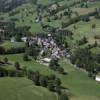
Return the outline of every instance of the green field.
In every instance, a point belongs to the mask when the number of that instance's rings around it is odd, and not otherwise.
[[[62,81],[62,85],[66,88],[69,88],[65,90],[70,92],[67,93],[70,95],[71,100],[100,100],[100,84],[94,80],[90,79],[85,71],[75,68],[75,66],[70,64],[70,62],[65,60],[64,60],[60,62],[62,63],[61,64],[64,68],[67,73],[68,71],[68,75],[60,75],[57,73],[55,73],[58,76],[56,77],[60,77]],[[41,65],[33,60],[28,62],[24,62],[22,59],[22,55],[18,55],[20,54],[16,55],[11,55],[0,56],[1,60],[2,59],[6,56],[8,57],[8,58],[12,63],[16,61],[19,61],[22,66],[25,65],[29,68],[33,69],[34,70],[38,70],[40,73],[48,75],[49,74],[53,74],[54,72],[47,67],[48,66]],[[40,99],[35,99],[38,100]],[[9,88],[9,85],[8,86]]]
[[[34,20],[37,15],[36,12],[36,5],[33,5],[29,3],[25,4],[22,4],[24,5],[18,7],[12,11],[19,11],[19,13],[17,13],[17,14],[13,16],[9,16],[10,11],[9,13],[1,13],[0,15],[1,19],[3,16],[4,20],[5,21],[9,21],[13,18],[17,18],[18,20],[19,21],[15,21],[17,27],[18,26],[23,26],[27,25],[32,27],[31,28],[30,30],[33,34],[37,32],[44,32],[42,29],[41,25],[39,23],[35,23],[35,20]],[[98,8],[100,4],[100,2],[96,1],[97,2],[92,2],[88,3],[89,7],[90,8],[84,8],[84,7],[82,8],[79,6],[78,5],[74,6],[71,8],[73,13],[76,12],[79,14],[77,15],[82,15],[86,14],[95,10],[96,6],[96,4]],[[46,23],[52,26],[57,27],[61,27],[61,22],[64,21],[70,20],[66,17],[61,20],[58,20],[54,21],[54,20],[48,23],[49,22],[43,22]],[[64,5],[69,5],[73,3],[74,2],[76,1],[74,0],[61,0],[63,1],[59,2],[59,4]],[[39,0],[38,3],[41,4],[46,5],[50,4],[54,2],[53,0]],[[85,33],[87,31],[84,31],[88,29],[87,28],[83,31],[80,27],[79,31],[74,31],[76,32],[80,32],[80,30]],[[33,16],[32,14],[29,14],[29,12],[33,12]],[[75,17],[75,14],[73,14],[72,17]],[[100,23],[98,20],[97,23]],[[79,24],[80,25],[81,25],[80,21]],[[70,27],[67,28],[70,29],[71,25]],[[83,25],[85,24],[86,25],[84,22]],[[75,0],[77,1],[79,0]],[[90,23],[92,23],[91,21]]]
[[[81,21],[75,24],[71,25],[66,29],[68,29],[74,32],[74,37],[73,35],[74,39],[74,40],[78,40],[84,36],[85,36],[89,38],[93,38],[94,35],[99,35],[100,31],[100,20],[98,19],[93,19],[95,18],[91,19],[89,22],[85,22]],[[94,29],[92,29],[92,24],[96,24],[96,28]],[[76,25],[77,29],[76,30],[72,27],[75,25]]]
[[[17,54],[15,55],[15,54],[12,54],[12,55],[0,56],[1,59],[3,59],[4,57],[8,57],[10,61],[12,62],[12,65],[14,62],[18,61],[22,66],[27,66],[28,67],[28,69],[31,69],[35,71],[40,71],[41,72],[41,74],[46,74],[46,75],[55,73],[46,66],[40,64],[34,60],[32,58],[31,61],[25,62],[25,61],[23,61],[23,54]],[[13,62],[12,62],[13,61]]]
[[[0,44],[0,46],[5,48],[6,49],[14,48],[25,47],[25,43],[23,42],[14,42],[6,41],[2,41],[4,42]]]
[[[38,87],[33,84],[32,81],[29,80],[25,78],[12,78],[6,77],[4,78],[0,78],[0,100],[29,100],[27,99],[32,100],[49,100],[53,99],[51,100],[56,100],[56,96],[52,93],[50,92],[46,89],[42,87]]]
[[[100,54],[100,47],[96,47],[96,48],[91,49],[92,52],[96,54]]]
[[[16,25],[16,27],[23,26],[29,26],[32,28],[30,30],[32,33],[41,32],[43,31],[39,23],[35,23],[34,18],[35,20],[36,14],[35,9],[36,9],[35,5],[33,6],[32,4],[28,3],[29,4],[24,4],[24,5],[13,10],[14,11],[19,11],[19,13],[17,13],[17,14],[13,16],[9,16],[9,13],[11,12],[2,14],[0,16],[4,18],[3,22],[4,21],[11,21],[11,19],[16,18],[19,20],[14,22],[17,24]],[[29,12],[33,12],[33,16],[32,14],[29,14]]]

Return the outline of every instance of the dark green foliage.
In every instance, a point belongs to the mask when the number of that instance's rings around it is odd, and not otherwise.
[[[27,75],[28,69],[27,71],[27,66],[23,66],[22,70],[24,75],[27,76],[29,75]]]
[[[25,51],[25,47],[19,47],[17,48],[11,48],[5,51],[4,50],[4,54],[13,54],[24,53]]]
[[[98,42],[96,40],[93,46],[96,47],[98,46]]]
[[[49,65],[51,69],[57,70],[56,69],[58,65],[59,67],[58,60],[58,59],[53,59],[50,61],[50,65]]]
[[[58,78],[56,78],[55,81],[56,86],[61,86],[61,84],[62,84],[60,79]]]
[[[55,86],[55,91],[59,96],[61,93],[61,86]]]
[[[16,71],[14,70],[8,70],[8,76],[11,77],[16,77]]]
[[[77,41],[78,45],[82,45],[87,43],[88,41],[86,37],[83,37],[81,40]]]
[[[6,56],[4,59],[5,64],[6,63],[8,63],[8,58]]]
[[[20,66],[19,62],[15,62],[14,67],[17,69],[15,70],[20,70],[21,69]]]
[[[39,78],[40,80],[40,73],[39,72],[35,72],[32,79],[35,85],[40,85]]]
[[[41,76],[39,80],[41,86],[46,87],[47,87],[48,83],[48,77],[44,76]]]
[[[8,75],[8,71],[3,68],[0,67],[0,77],[4,77]]]
[[[38,47],[34,47],[32,48],[27,48],[25,52],[27,54],[30,56],[32,56],[36,61],[38,54],[39,56],[40,49]]]
[[[64,69],[65,68],[62,68],[58,62],[60,60],[56,59],[52,59],[49,65],[50,68],[55,71],[59,72],[61,74],[65,74]]]
[[[55,92],[53,91],[55,91],[55,87],[53,82],[49,82],[48,85],[48,87],[47,87],[49,91]]]
[[[23,56],[23,60],[26,61],[30,60],[29,59],[27,54],[24,54]]]
[[[62,67],[58,67],[57,70],[60,74],[64,74],[65,72],[64,73],[64,68]]]
[[[96,28],[96,24],[92,24],[92,27],[93,29]]]
[[[17,70],[16,73],[16,77],[23,77],[24,75],[23,71],[21,70]]]
[[[21,36],[17,34],[15,37],[15,39],[17,42],[21,42]]]
[[[97,63],[98,59],[97,61],[97,56],[91,53],[89,49],[87,48],[82,49],[78,48],[74,53],[71,58],[71,61],[72,63],[77,65],[77,67],[85,69],[87,71],[88,71],[90,77],[96,75],[98,71],[99,67],[99,64]]]
[[[38,1],[39,0],[30,0],[30,4],[31,3],[36,5]]]
[[[57,77],[53,74],[49,76],[49,80],[55,80],[56,78]]]
[[[2,47],[0,47],[0,54],[4,54],[5,53],[5,49]]]
[[[33,78],[34,72],[31,70],[27,70],[25,66],[23,70],[25,72],[27,77],[28,77],[28,79],[32,80]]]
[[[57,100],[69,100],[68,96],[66,95],[68,94],[62,93],[63,94],[59,95],[59,99]]]

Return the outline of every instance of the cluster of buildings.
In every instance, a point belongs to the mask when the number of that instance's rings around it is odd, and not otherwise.
[[[48,34],[48,37],[46,38],[34,37],[36,38],[32,37],[29,39],[27,39],[27,43],[29,47],[34,48],[35,47],[39,47],[40,49],[40,55],[38,55],[44,59],[43,61],[46,61],[47,59],[47,62],[50,62],[50,59],[60,59],[62,57],[66,57],[64,56],[70,57],[70,54],[68,53],[68,49],[63,46],[58,46],[56,42],[51,35],[52,34]]]

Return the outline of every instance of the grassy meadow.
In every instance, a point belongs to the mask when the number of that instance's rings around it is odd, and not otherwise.
[[[23,42],[15,42],[7,41],[3,41],[0,45],[2,47],[6,49],[15,48],[25,47],[25,43]]]
[[[39,71],[41,73],[46,75],[55,74],[61,79],[62,83],[62,84],[66,89],[66,93],[67,91],[69,95],[71,99],[72,100],[99,100],[100,98],[100,84],[94,80],[90,79],[87,74],[84,70],[81,70],[77,68],[75,68],[75,66],[71,64],[70,63],[68,60],[64,60],[60,62],[62,66],[68,74],[66,75],[61,75],[57,73],[56,73],[51,70],[46,66],[40,64],[33,60],[27,62],[23,61],[22,56],[21,54],[16,54],[18,55],[8,55],[0,56],[0,59],[2,59],[7,56],[9,60],[9,62],[14,63],[15,61],[19,61],[19,62],[22,66],[26,66],[30,69],[34,70],[35,71]],[[0,82],[1,80],[0,84],[3,80],[1,77]],[[34,93],[33,95],[31,94],[30,93],[30,97],[31,95],[34,96]],[[33,90],[30,91],[34,91],[34,87]],[[25,79],[24,79],[25,81],[27,80]],[[54,100],[56,100],[55,97]],[[8,86],[7,89],[9,86],[8,84]],[[26,88],[29,89],[31,88]],[[25,100],[27,99],[22,99]],[[40,99],[35,99],[38,100]],[[16,79],[15,81],[17,81]],[[46,89],[45,91],[47,91]],[[12,98],[11,100],[13,100]],[[27,81],[28,83],[28,80]]]
[[[56,100],[56,96],[52,93],[50,92],[46,89],[42,87],[38,87],[33,84],[32,81],[29,80],[25,78],[12,78],[6,77],[4,78],[0,78],[0,100],[29,100],[27,99],[32,100],[49,100],[53,99],[51,100]]]

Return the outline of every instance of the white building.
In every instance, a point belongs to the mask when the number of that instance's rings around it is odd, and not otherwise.
[[[27,37],[23,37],[20,39],[24,42],[28,41],[27,40]]]
[[[14,41],[15,43],[15,37],[12,37],[10,41],[13,43]]]
[[[41,60],[45,63],[50,63],[51,59],[49,58],[45,58]]]
[[[98,74],[95,79],[97,82],[100,82],[100,74]]]

